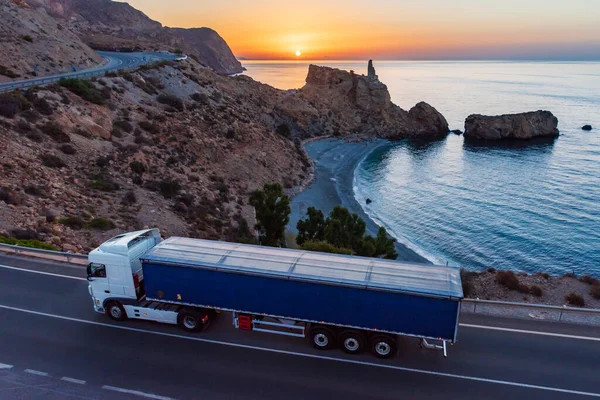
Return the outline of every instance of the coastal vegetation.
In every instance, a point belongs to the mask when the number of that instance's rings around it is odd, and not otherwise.
[[[297,244],[306,249],[310,250],[315,247],[315,243],[326,243],[332,247],[320,246],[324,250],[331,250],[328,252],[349,252],[358,256],[373,257],[379,257],[389,259],[396,259],[395,240],[387,235],[385,228],[380,227],[375,238],[366,234],[366,223],[356,214],[351,214],[346,207],[336,206],[325,220],[323,212],[310,206],[307,212],[307,219],[297,222],[298,235],[296,239]]]
[[[19,239],[12,237],[0,236],[0,243],[4,244],[20,246],[23,247],[40,249],[45,250],[53,250],[57,252],[58,248],[42,241],[34,239]]]
[[[90,81],[82,79],[74,78],[61,78],[58,83],[61,86],[66,88],[83,99],[95,104],[102,105],[106,104],[106,99],[107,95],[98,90],[94,84]]]
[[[289,216],[291,212],[289,197],[284,194],[281,184],[265,184],[262,189],[257,190],[252,193],[250,197],[250,204],[255,208],[257,222],[255,227],[259,235],[259,243],[263,245],[276,247],[285,246],[284,242],[285,228],[289,221]]]

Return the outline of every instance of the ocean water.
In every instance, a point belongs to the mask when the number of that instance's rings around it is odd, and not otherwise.
[[[396,238],[433,262],[457,265],[472,269],[497,268],[530,272],[545,271],[556,274],[571,272],[600,276],[600,63],[500,62],[374,62],[378,75],[388,87],[394,102],[406,109],[423,100],[434,106],[447,118],[451,129],[464,129],[464,118],[473,113],[493,115],[543,109],[552,111],[559,120],[560,137],[556,141],[484,146],[465,143],[462,136],[450,135],[445,140],[428,143],[417,143],[406,140],[379,147],[362,161],[354,173],[354,188],[356,196],[368,215],[388,229]],[[302,87],[309,64],[300,62],[245,62],[249,76],[282,89]],[[319,64],[366,73],[366,62],[324,61]],[[591,124],[596,129],[588,133],[580,130],[584,124]],[[366,206],[366,198],[374,201]]]

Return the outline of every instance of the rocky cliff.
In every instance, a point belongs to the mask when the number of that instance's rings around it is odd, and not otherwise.
[[[86,68],[100,63],[101,59],[94,51],[81,41],[79,37],[68,28],[60,24],[42,8],[38,9],[31,6],[25,1],[0,0],[0,82],[15,79],[25,79],[35,76],[51,75],[70,71],[73,65],[79,68]]]
[[[559,136],[558,124],[558,120],[550,111],[539,111],[522,113],[520,114],[510,114],[498,116],[471,115],[466,119],[464,137],[468,139],[491,140],[517,140],[530,139],[540,137],[547,137],[551,138]]]
[[[305,87],[299,91],[281,91],[245,76],[225,77],[189,59],[178,63],[162,62],[117,75],[81,82],[0,95],[0,154],[0,235],[38,238],[66,250],[87,250],[116,232],[151,226],[160,227],[165,233],[216,239],[238,240],[249,233],[245,220],[252,227],[254,216],[248,202],[249,193],[266,182],[278,182],[291,192],[309,179],[312,167],[303,150],[299,139],[328,134],[343,135],[354,133],[392,138],[417,137],[437,137],[448,133],[446,120],[431,106],[421,102],[408,112],[392,104],[385,85],[367,77],[328,68],[311,66]]]
[[[298,99],[289,95],[280,106],[294,116],[295,125],[314,134],[326,133],[336,135],[359,132],[386,138],[432,138],[443,137],[448,134],[448,125],[445,119],[437,110],[425,103],[420,103],[408,112],[393,104],[386,85],[374,78],[332,68],[310,65],[305,85],[299,92],[299,98],[307,102],[304,108],[298,106]]]
[[[160,23],[149,18],[142,12],[125,3],[108,0],[28,0],[42,7],[57,18],[62,19],[65,24],[78,33],[82,40],[95,49],[108,50],[136,51],[145,50],[181,50],[201,63],[221,74],[232,74],[242,72],[243,68],[225,41],[215,32],[209,28],[184,29],[163,27]]]

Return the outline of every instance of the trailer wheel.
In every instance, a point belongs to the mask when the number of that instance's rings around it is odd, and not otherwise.
[[[205,312],[195,311],[197,310],[182,309],[178,314],[177,319],[177,323],[179,327],[189,332],[197,332],[205,330],[209,326],[211,318],[209,314]]]
[[[333,348],[335,345],[335,335],[333,331],[325,327],[316,327],[311,330],[312,345],[317,349],[322,350],[327,350]]]
[[[359,354],[364,350],[366,343],[365,337],[362,332],[355,330],[346,330],[341,333],[339,337],[339,344],[343,351],[349,354]]]
[[[123,306],[119,302],[113,301],[109,301],[105,307],[105,312],[108,317],[116,321],[122,321],[128,318],[125,310]]]
[[[374,355],[379,358],[390,358],[394,356],[397,351],[397,347],[395,339],[392,337],[384,335],[376,335],[370,339],[371,350]]]

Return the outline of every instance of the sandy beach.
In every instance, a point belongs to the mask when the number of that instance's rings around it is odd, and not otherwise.
[[[378,225],[368,217],[354,197],[353,182],[355,168],[365,156],[378,147],[387,144],[385,140],[368,140],[352,142],[334,138],[328,138],[309,142],[305,145],[305,149],[315,165],[315,178],[310,185],[291,200],[291,213],[288,228],[289,232],[297,232],[296,227],[297,222],[305,217],[308,208],[312,206],[323,211],[326,216],[335,206],[340,205],[347,207],[352,213],[356,213],[366,222],[368,234],[375,235],[378,229]],[[396,243],[396,248],[398,255],[398,260],[430,263],[426,259],[407,247],[400,243]]]

